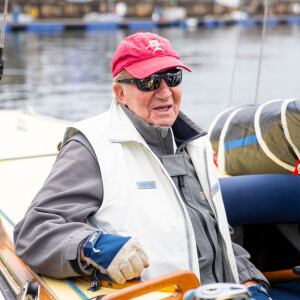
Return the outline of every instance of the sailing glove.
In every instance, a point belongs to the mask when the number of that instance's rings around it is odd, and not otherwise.
[[[261,300],[272,300],[272,299],[265,288],[262,285],[258,284],[259,285],[255,285],[248,287],[248,289],[250,292],[252,296],[252,298],[250,299]]]
[[[92,265],[98,269],[102,273],[108,275],[111,279],[117,283],[122,284],[129,280],[134,278],[146,267],[148,267],[148,256],[136,240],[130,237],[125,237],[109,234],[104,234],[99,230],[93,232],[88,238],[83,247],[83,252],[86,262],[90,265]]]

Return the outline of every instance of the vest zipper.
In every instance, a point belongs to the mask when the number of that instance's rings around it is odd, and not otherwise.
[[[216,249],[209,232],[206,221],[202,214],[198,209],[197,211],[199,212],[199,216],[208,240],[213,252],[212,272],[215,282],[217,283],[220,281],[219,280],[216,273]],[[184,177],[182,176],[178,176],[178,180],[179,184],[178,183],[179,188],[179,192],[186,205],[191,208],[196,209],[193,207],[189,204],[188,203],[183,192],[184,181]],[[197,246],[197,250],[199,251],[198,248]],[[200,273],[201,275],[201,271],[200,269]]]
[[[206,149],[204,149],[204,153],[205,169],[206,175],[209,191],[208,190],[208,195],[214,208],[216,220],[219,228],[220,225],[217,211],[216,206],[212,198],[210,191],[212,191],[209,174],[208,170],[207,153]],[[224,242],[225,240],[220,231],[219,232],[222,237],[223,242],[222,243],[223,247],[223,251],[226,261],[228,270],[230,271],[230,275],[232,282],[236,282],[235,281],[233,274],[233,271],[230,264],[227,250],[227,246],[225,242]]]

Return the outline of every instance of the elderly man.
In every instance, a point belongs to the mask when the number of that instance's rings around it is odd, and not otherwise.
[[[182,94],[182,69],[191,70],[181,62],[167,39],[152,33],[137,33],[124,39],[117,50],[112,61],[113,89],[115,96],[109,111],[87,120],[82,121],[67,129],[61,151],[45,184],[32,203],[23,219],[16,227],[14,233],[16,252],[32,269],[40,273],[60,278],[91,273],[95,268],[115,281],[121,283],[141,275],[143,280],[153,278],[178,269],[192,270],[198,277],[202,284],[218,282],[242,282],[257,294],[268,299],[265,289],[258,283],[268,287],[267,279],[249,262],[249,254],[241,247],[231,242],[229,230],[217,177],[213,166],[212,151],[205,132],[179,111]]]

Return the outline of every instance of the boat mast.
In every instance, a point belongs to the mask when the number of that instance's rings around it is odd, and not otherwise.
[[[254,103],[257,104],[258,95],[260,78],[261,68],[262,59],[264,42],[265,38],[266,24],[268,13],[269,4],[269,0],[265,0],[264,5],[264,15],[262,33],[261,42],[259,60],[258,69],[256,87],[255,99]]]
[[[8,7],[8,0],[5,0],[4,10],[3,19],[1,35],[0,42],[0,82],[3,76],[4,62],[4,58],[2,57],[4,46],[5,31],[6,23],[6,19]]]
[[[245,0],[242,0],[240,3],[240,13],[238,29],[237,39],[234,58],[234,63],[232,73],[230,91],[229,96],[229,100],[228,107],[232,107],[231,106],[233,91],[234,83],[236,67],[237,63],[238,51],[239,44],[241,32],[242,20],[242,14],[244,10],[245,4]]]

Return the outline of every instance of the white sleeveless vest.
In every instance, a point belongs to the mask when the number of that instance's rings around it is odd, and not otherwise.
[[[195,236],[188,213],[173,181],[159,160],[151,150],[118,103],[114,100],[109,111],[92,118],[82,121],[67,129],[64,139],[66,141],[79,130],[84,134],[91,144],[96,154],[100,167],[103,183],[104,196],[102,205],[97,213],[88,220],[89,224],[107,233],[136,238],[140,243],[149,257],[150,266],[142,272],[142,280],[154,278],[179,269],[192,270],[200,280],[200,278]],[[220,192],[213,193],[212,186],[219,187],[215,170],[212,161],[212,150],[206,137],[201,137],[189,143],[187,148],[194,165],[205,195],[211,206],[219,227],[224,258],[231,280],[239,283],[235,259],[233,254],[228,226],[222,199]]]

